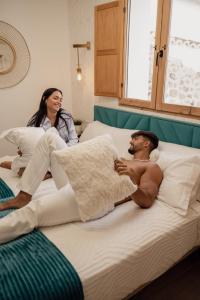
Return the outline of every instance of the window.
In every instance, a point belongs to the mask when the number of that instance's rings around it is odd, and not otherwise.
[[[119,6],[123,12],[123,6],[126,6],[126,14],[118,15],[118,23],[124,36],[121,46],[118,40],[118,69],[113,70],[114,66],[110,61],[112,71],[115,75],[118,71],[118,94],[120,104],[136,106],[160,111],[164,111],[186,115],[200,116],[200,32],[196,29],[200,27],[200,0],[192,0],[120,0],[109,3],[119,3]],[[105,32],[109,33],[111,29],[104,28],[105,31],[101,38],[106,38]],[[98,25],[96,28],[95,40],[99,32]],[[120,61],[121,63],[121,76],[119,72]],[[125,23],[126,31],[122,28]],[[111,79],[108,75],[107,80]],[[108,70],[110,70],[109,66],[107,65]],[[98,72],[96,68],[94,72]]]

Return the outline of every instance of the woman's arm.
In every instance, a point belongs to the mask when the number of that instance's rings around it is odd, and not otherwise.
[[[71,146],[78,143],[78,139],[74,124],[73,120],[71,117],[69,124],[69,140],[68,145]]]
[[[71,146],[77,144],[79,140],[78,139],[74,124],[73,119],[71,115],[72,114],[66,113],[68,112],[63,111],[61,115],[62,119],[60,120],[63,121],[65,127],[63,129],[63,123],[62,126],[58,129],[61,136],[63,137],[64,131],[66,131],[66,135],[65,140],[68,146]]]

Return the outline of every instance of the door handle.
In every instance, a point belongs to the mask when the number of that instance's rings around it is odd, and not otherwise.
[[[164,51],[162,49],[158,51],[156,57],[156,66],[158,66],[158,60],[159,56],[161,59],[163,56]]]

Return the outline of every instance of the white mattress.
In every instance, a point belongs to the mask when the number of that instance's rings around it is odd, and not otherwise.
[[[146,283],[154,279],[160,275],[173,265],[189,251],[199,243],[198,225],[200,228],[200,203],[196,202],[190,209],[187,217],[180,216],[171,209],[158,201],[149,209],[140,209],[138,206],[131,202],[118,206],[115,210],[105,217],[98,220],[85,223],[80,222],[40,229],[60,250],[72,263],[79,274],[84,288],[85,299],[97,300],[102,299],[107,300],[122,299]],[[17,192],[19,179],[12,175],[10,171],[0,168],[0,175],[15,192]],[[35,199],[56,189],[52,179],[42,182],[33,199]]]

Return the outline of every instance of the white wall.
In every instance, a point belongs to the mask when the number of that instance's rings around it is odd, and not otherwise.
[[[77,43],[86,43],[86,41],[91,41],[91,49],[87,50],[83,48],[79,50],[80,56],[80,62],[82,70],[83,76],[82,81],[76,81],[76,74],[77,60],[76,49],[71,47],[71,59],[72,63],[71,65],[72,87],[72,94],[73,104],[72,102],[73,113],[75,117],[88,121],[93,120],[93,115],[94,103],[99,101],[100,98],[94,96],[94,9],[96,5],[108,2],[111,2],[111,0],[68,0],[69,5],[70,17],[70,35],[72,44]]]
[[[32,114],[36,111],[44,89],[51,87],[59,87],[63,92],[64,97],[63,102],[63,106],[70,111],[72,110],[70,62],[70,53],[71,45],[69,41],[69,33],[68,0],[16,0],[0,0],[0,20],[4,21],[12,25],[21,32],[27,43],[31,57],[31,62],[29,71],[24,80],[15,86],[4,89],[0,89],[0,131],[11,127],[24,126]],[[10,152],[13,153],[14,149],[9,146],[6,142],[0,141],[0,156]]]

